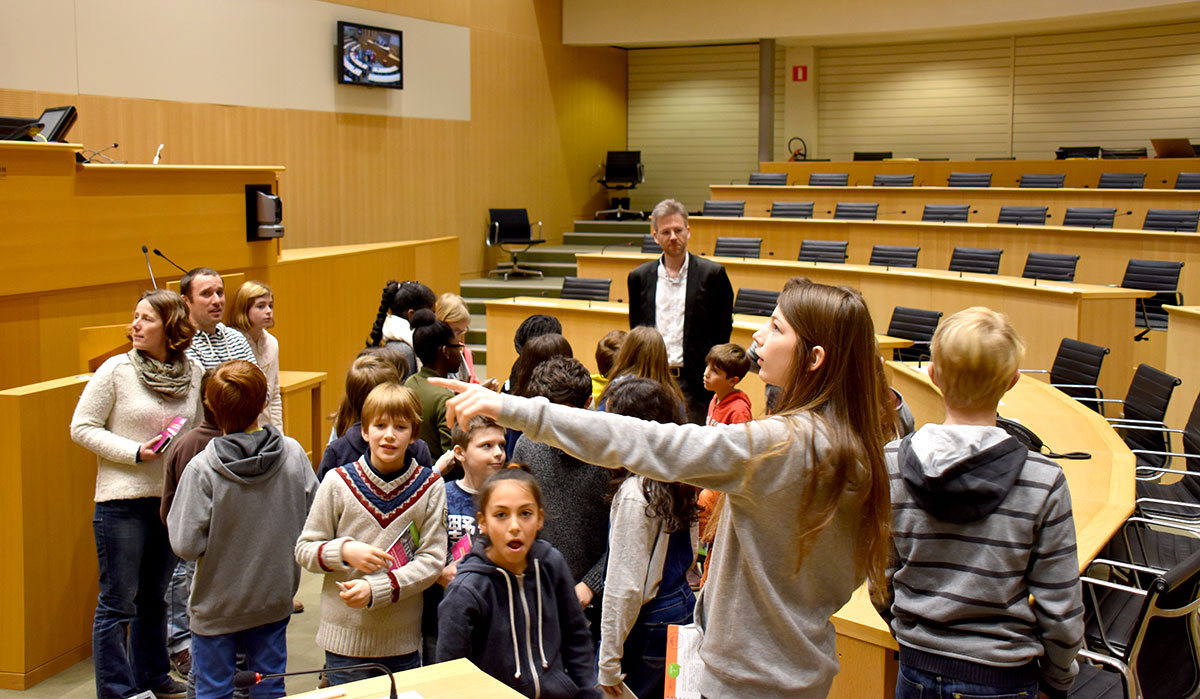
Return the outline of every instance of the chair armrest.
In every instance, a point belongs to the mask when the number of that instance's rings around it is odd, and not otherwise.
[[[1159,421],[1137,420],[1121,418],[1104,418],[1111,423],[1118,423],[1113,425],[1124,429],[1150,431],[1183,434],[1182,430],[1165,427],[1165,423]]]
[[[1124,686],[1124,697],[1131,699],[1138,696],[1137,687],[1129,668],[1125,663],[1120,660],[1113,657],[1095,652],[1085,648],[1081,648],[1078,652],[1079,657],[1091,662],[1109,666],[1113,668],[1122,675]]]
[[[1147,591],[1135,587],[1096,578],[1080,576],[1080,584],[1091,584],[1096,586],[1119,591],[1143,597],[1147,595]]]
[[[1050,374],[1049,370],[1039,369],[1019,369],[1019,373],[1029,373]]]
[[[1158,498],[1135,498],[1135,507],[1141,503],[1150,503],[1175,507],[1195,510],[1200,517],[1200,504],[1179,501],[1175,501]],[[1157,524],[1167,517],[1155,517],[1150,520]],[[1182,525],[1189,525],[1191,522],[1175,520]]]
[[[1101,558],[1096,558],[1089,565],[1089,570],[1092,565],[1104,565],[1113,568],[1119,568],[1132,571],[1141,572],[1157,575],[1163,575],[1167,570],[1158,568],[1111,559]],[[1086,576],[1081,576],[1081,581],[1092,579]]]
[[[1100,398],[1084,397],[1076,397],[1075,400],[1083,402],[1113,403],[1119,403],[1123,404],[1125,400],[1119,399]],[[1118,418],[1109,418],[1113,420]]]

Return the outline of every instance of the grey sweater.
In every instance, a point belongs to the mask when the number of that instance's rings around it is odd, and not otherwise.
[[[795,535],[801,518],[798,494],[812,474],[810,454],[822,455],[829,445],[809,416],[768,418],[740,425],[714,426],[659,424],[628,417],[552,405],[543,399],[504,397],[500,422],[586,461],[611,468],[623,466],[646,477],[683,482],[728,493],[729,515],[721,520],[708,580],[697,605],[696,621],[705,634],[699,652],[707,667],[700,687],[706,697],[749,699],[826,697],[838,668],[835,653],[836,633],[830,619],[864,580],[853,568],[853,549],[858,530],[858,501],[846,496],[828,526],[817,539],[808,557],[799,565]],[[768,457],[763,454],[781,443],[789,446]]]
[[[1040,455],[1031,453],[998,427],[946,425],[925,425],[909,439],[892,442],[884,450],[890,474],[893,509],[893,547],[887,598],[876,602],[901,646],[901,662],[941,675],[996,685],[995,677],[1030,671],[1022,666],[1040,659],[1040,679],[1044,690],[1052,694],[1068,690],[1077,671],[1075,656],[1082,643],[1083,613],[1070,494],[1061,467]]]

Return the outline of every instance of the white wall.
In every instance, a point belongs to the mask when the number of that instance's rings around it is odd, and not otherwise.
[[[236,105],[455,120],[470,120],[470,30],[464,27],[311,0],[59,0],[48,0],[32,4],[6,1],[0,9],[0,88]],[[336,22],[339,18],[403,31],[404,90],[335,85]]]

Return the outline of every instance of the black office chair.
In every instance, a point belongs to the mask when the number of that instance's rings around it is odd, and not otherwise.
[[[860,152],[856,151],[853,154],[853,161],[880,161],[892,158],[894,154],[890,151]]]
[[[1021,369],[1020,373],[1045,373],[1049,375],[1050,384],[1069,396],[1075,398],[1088,407],[1102,414],[1104,403],[1097,400],[1103,398],[1103,392],[1097,382],[1105,356],[1110,353],[1109,348],[1069,338],[1063,338],[1057,351],[1051,369]]]
[[[739,288],[733,306],[733,313],[747,314],[770,317],[777,305],[780,292],[776,291],[744,288]]]
[[[808,182],[808,186],[848,186],[848,173],[840,173],[828,172],[826,173],[810,173]]]
[[[500,276],[507,281],[510,276],[531,276],[542,278],[543,272],[531,268],[521,267],[518,260],[518,254],[525,252],[533,246],[547,242],[540,238],[542,231],[542,222],[538,221],[539,238],[534,238],[526,209],[501,209],[489,208],[490,220],[486,240],[487,247],[496,246],[511,256],[510,266],[498,268],[489,272],[489,277]],[[515,246],[521,246],[521,250],[511,249]]]
[[[873,186],[883,186],[912,187],[914,183],[914,174],[875,174],[873,180]]]
[[[1024,188],[1063,188],[1065,180],[1065,174],[1022,174],[1019,183],[1019,187]]]
[[[1098,228],[1113,228],[1116,212],[1116,208],[1070,207],[1066,207],[1062,226]]]
[[[1143,230],[1154,230],[1178,232],[1197,232],[1198,223],[1200,223],[1200,210],[1152,209],[1148,209],[1143,224]]]
[[[833,219],[846,220],[877,220],[878,203],[853,203],[837,202]]]
[[[930,222],[967,222],[970,209],[970,205],[966,204],[925,204],[921,221]]]
[[[1027,256],[1026,262],[1021,277],[1032,279],[1073,282],[1079,255],[1031,252]]]
[[[1164,467],[1168,458],[1152,453],[1170,451],[1170,432],[1164,421],[1174,389],[1182,383],[1180,379],[1143,363],[1137,367],[1124,399],[1098,398],[1075,398],[1081,402],[1118,403],[1124,405],[1120,418],[1105,418],[1114,428],[1124,432],[1123,439],[1130,450],[1140,450],[1147,453],[1138,456],[1137,467]]]
[[[1022,206],[1002,205],[999,212],[997,222],[1003,224],[1028,225],[1044,225],[1048,215],[1048,206]]]
[[[611,279],[603,278],[583,278],[571,276],[563,277],[562,289],[560,298],[597,301],[609,301],[610,295]]]
[[[1135,340],[1143,339],[1150,330],[1166,330],[1168,323],[1168,313],[1161,307],[1165,304],[1183,305],[1183,296],[1178,290],[1178,281],[1184,262],[1132,259],[1128,263],[1120,287],[1147,290],[1156,292],[1153,297],[1137,299],[1135,305],[1135,326],[1147,329],[1135,336]]]
[[[869,265],[910,268],[916,268],[918,264],[918,259],[920,247],[908,246],[878,245],[873,246],[869,261]]]
[[[714,256],[750,258],[757,259],[761,257],[762,238],[738,237],[719,237],[715,241]]]
[[[749,175],[748,185],[787,186],[787,172],[771,172],[767,173],[759,172],[754,172]]]
[[[1003,253],[1003,249],[971,248],[955,246],[948,269],[952,271],[988,274],[998,274],[1001,257]]]
[[[814,202],[775,202],[771,203],[770,218],[780,218],[811,219],[813,215]]]
[[[835,263],[844,264],[847,258],[848,241],[806,240],[802,240],[797,260],[801,261]]]
[[[739,217],[744,217],[745,201],[717,201],[709,200],[704,203],[702,211],[702,216],[716,216]]]
[[[1103,159],[1143,159],[1148,157],[1148,149],[1144,147],[1108,148],[1102,147],[1100,151],[1100,157]]]
[[[663,250],[652,234],[645,234],[644,233],[640,252],[646,254],[655,254],[659,255],[663,254]]]
[[[907,348],[897,348],[893,350],[893,359],[900,361],[919,361],[930,358],[930,344],[942,315],[941,311],[936,311],[895,306],[886,335],[911,340],[913,345]]]
[[[992,173],[988,172],[951,172],[947,182],[947,186],[952,187],[991,187]]]
[[[1177,176],[1176,182],[1174,188],[1178,190],[1184,190],[1182,189],[1193,190],[1200,189],[1200,172],[1180,172]]]
[[[596,216],[614,214],[618,220],[626,215],[640,217],[641,214],[630,211],[630,197],[619,194],[628,192],[644,182],[644,172],[640,151],[608,151],[602,174],[598,181],[610,194],[617,191],[618,195],[612,197],[609,209],[598,211]]]
[[[1064,146],[1056,149],[1055,153],[1056,159],[1061,160],[1072,158],[1100,158],[1101,146]]]
[[[1139,513],[1152,519],[1177,522],[1200,531],[1200,394],[1194,402],[1184,429],[1178,430],[1155,426],[1145,427],[1147,431],[1181,435],[1182,452],[1136,449],[1134,453],[1138,460],[1137,479],[1137,508]],[[1179,479],[1169,484],[1161,482],[1168,476]],[[1173,461],[1182,461],[1181,469]]]
[[[1146,173],[1106,173],[1101,174],[1098,184],[1098,188],[1105,189],[1143,189],[1146,176]]]

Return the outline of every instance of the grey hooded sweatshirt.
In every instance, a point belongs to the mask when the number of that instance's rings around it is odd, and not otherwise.
[[[204,635],[223,635],[275,622],[290,616],[301,572],[292,554],[318,487],[314,472],[300,444],[270,425],[256,432],[230,434],[214,439],[187,464],[167,519],[171,546],[182,559],[198,561],[189,606],[192,631]]]

